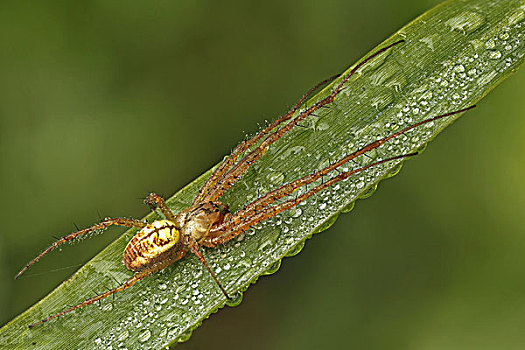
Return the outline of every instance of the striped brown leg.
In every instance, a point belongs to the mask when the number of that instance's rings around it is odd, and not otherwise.
[[[201,201],[214,201],[224,193],[248,168],[252,164],[263,155],[267,147],[276,141],[286,133],[294,128],[297,124],[316,111],[334,101],[336,97],[342,89],[343,86],[353,74],[367,62],[381,53],[405,41],[400,40],[379,50],[367,57],[353,68],[336,86],[332,93],[323,99],[317,102],[295,117],[287,124],[264,139],[259,146],[249,153],[235,165],[217,181],[216,186],[204,196],[203,195]]]
[[[203,198],[207,197],[224,174],[231,168],[238,158],[241,155],[264,136],[271,132],[275,128],[292,117],[294,113],[298,110],[308,97],[312,95],[317,89],[338,77],[340,75],[335,75],[319,83],[302,96],[302,97],[292,109],[275,121],[268,125],[251,138],[240,143],[224,161],[219,166],[212,174],[201,188],[193,203],[194,205],[205,201]]]
[[[168,208],[163,198],[157,194],[155,193],[150,193],[146,198],[144,202],[151,207],[154,212],[158,207],[166,219],[171,221],[174,222],[175,220],[175,216],[172,211]]]
[[[54,249],[58,246],[84,234],[92,232],[98,230],[103,230],[110,226],[114,225],[121,226],[130,227],[134,227],[140,229],[146,226],[146,223],[138,220],[125,218],[108,218],[103,221],[88,228],[74,232],[63,237],[59,239],[52,244],[45,250],[27,264],[15,277],[16,280],[19,276],[23,273],[32,265],[45,255]]]
[[[260,222],[268,219],[283,211],[293,208],[316,193],[359,172],[363,171],[371,167],[387,162],[405,158],[417,155],[417,153],[410,153],[389,158],[375,162],[354,170],[340,173],[329,180],[315,187],[296,198],[289,199],[278,205],[267,207],[259,211],[248,217],[238,217],[234,214],[231,220],[210,231],[211,235],[202,245],[213,247],[228,241]]]
[[[230,221],[240,222],[243,218],[251,216],[263,209],[277,200],[289,195],[300,187],[311,183],[330,173],[339,167],[355,158],[380,146],[388,141],[401,135],[408,131],[424,124],[428,123],[453,115],[467,111],[475,107],[475,105],[469,107],[430,118],[419,122],[404,128],[388,136],[371,143],[346,156],[324,168],[313,173],[281,186],[269,192],[245,206],[229,218]]]
[[[200,250],[199,249],[199,245],[195,243],[191,243],[193,244],[189,244],[190,249],[192,253],[196,255],[196,256],[199,260],[205,267],[208,271],[220,289],[227,299],[231,299],[230,298],[223,286],[221,285],[212,269],[210,268],[204,256]]]
[[[145,270],[138,272],[122,284],[119,286],[106,292],[85,300],[81,303],[77,305],[55,314],[33,324],[29,325],[29,328],[36,326],[63,315],[77,309],[91,304],[97,301],[107,297],[130,287],[134,284],[142,279],[163,269],[180,259],[187,253],[187,250],[181,250],[174,256],[168,259],[150,267]]]

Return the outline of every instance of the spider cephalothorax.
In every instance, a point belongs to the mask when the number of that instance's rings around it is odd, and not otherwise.
[[[24,267],[16,276],[20,276],[26,269],[56,247],[86,233],[104,229],[112,225],[124,226],[139,229],[138,233],[133,237],[125,248],[123,262],[127,269],[136,273],[132,277],[117,287],[33,324],[30,327],[40,324],[128,288],[145,277],[163,269],[181,258],[188,252],[193,253],[206,268],[226,298],[228,294],[217,278],[200,250],[201,245],[211,248],[228,241],[255,225],[297,205],[317,193],[355,174],[377,165],[415,155],[416,153],[403,154],[381,160],[350,170],[340,171],[341,166],[418,126],[471,109],[473,106],[427,119],[406,127],[390,135],[368,144],[348,155],[311,174],[299,178],[270,191],[249,203],[235,213],[229,213],[228,206],[218,201],[224,192],[255,162],[264,154],[268,147],[316,111],[333,102],[351,76],[368,61],[383,52],[405,41],[400,40],[377,51],[359,63],[334,86],[329,95],[300,110],[307,98],[320,87],[338,77],[334,76],[320,83],[308,91],[290,111],[265,127],[253,137],[240,143],[232,152],[216,169],[201,188],[189,208],[177,213],[171,211],[160,196],[152,193],[146,199],[146,204],[163,215],[164,219],[148,223],[139,220],[124,218],[108,218],[88,228],[74,232],[59,239]],[[312,186],[301,194],[291,196],[297,189],[315,182],[320,179],[322,183]],[[335,174],[327,180],[324,178],[330,174]]]
[[[209,235],[211,228],[222,224],[228,212],[227,206],[220,203],[207,202],[182,211],[176,215],[174,222],[179,228],[182,235],[187,237],[197,243],[202,243]]]

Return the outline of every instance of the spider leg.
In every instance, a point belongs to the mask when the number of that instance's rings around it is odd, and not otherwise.
[[[163,198],[157,194],[155,193],[150,193],[146,198],[144,202],[151,207],[154,212],[158,207],[167,220],[169,220],[173,222],[175,221],[175,216],[172,211],[168,208]]]
[[[189,247],[191,251],[199,260],[205,267],[208,271],[222,292],[226,297],[228,299],[230,299],[226,291],[219,281],[218,280],[215,274],[211,268],[209,266],[204,256],[200,250],[199,251],[199,247],[197,243],[191,243],[190,242]]]
[[[103,221],[88,228],[71,233],[59,239],[53,243],[45,250],[27,264],[15,277],[16,279],[23,273],[32,265],[42,258],[45,255],[54,249],[58,246],[75,238],[81,235],[92,232],[98,230],[102,230],[112,225],[131,227],[139,228],[140,229],[146,226],[146,223],[138,220],[126,218],[108,218]]]
[[[324,80],[316,85],[307,92],[301,98],[292,109],[275,121],[268,125],[251,138],[240,143],[224,161],[219,166],[206,181],[199,191],[193,202],[194,205],[205,201],[204,198],[210,194],[217,183],[221,178],[233,165],[237,161],[238,157],[267,134],[284,122],[290,119],[295,112],[296,112],[309,96],[313,94],[318,88],[330,82],[340,75],[335,75]]]
[[[252,164],[264,154],[268,146],[275,142],[286,133],[294,128],[297,124],[310,115],[321,108],[334,101],[336,97],[342,89],[343,86],[356,71],[373,58],[405,40],[400,40],[375,52],[367,57],[353,68],[336,86],[330,95],[317,102],[295,117],[288,123],[278,130],[266,137],[257,148],[250,152],[236,164],[218,180],[214,188],[206,195],[201,197],[201,201],[214,201],[224,193],[246,170]]]
[[[63,315],[79,308],[89,305],[93,303],[130,287],[137,282],[148,276],[157,272],[163,269],[181,258],[186,254],[187,250],[181,250],[175,255],[169,259],[152,266],[142,271],[138,272],[119,286],[115,288],[91,298],[85,300],[81,303],[75,306],[69,308],[56,314],[50,316],[28,326],[31,328]]]
[[[344,164],[352,160],[360,155],[364,155],[373,149],[377,148],[388,141],[401,135],[408,131],[424,124],[428,123],[453,115],[467,111],[475,107],[475,105],[466,108],[450,112],[430,118],[424,120],[406,127],[388,136],[366,145],[354,152],[346,156],[324,168],[313,173],[281,186],[269,192],[250,203],[233,215],[229,220],[234,220],[238,222],[243,218],[248,217],[263,209],[277,200],[289,195],[300,187],[313,182],[335,170]]]
[[[214,246],[226,242],[260,222],[268,219],[283,211],[290,209],[296,206],[316,193],[359,172],[363,171],[371,167],[387,162],[405,158],[417,155],[418,152],[401,155],[381,160],[347,172],[342,172],[325,182],[294,198],[292,198],[274,206],[268,207],[246,218],[237,217],[233,215],[231,220],[210,231],[210,236],[205,243],[209,246]]]

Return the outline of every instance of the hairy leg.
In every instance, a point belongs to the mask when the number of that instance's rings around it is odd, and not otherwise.
[[[60,245],[69,241],[75,238],[84,234],[92,232],[98,230],[103,230],[110,226],[115,225],[119,226],[132,227],[139,228],[140,229],[146,226],[146,223],[138,220],[125,218],[106,218],[105,220],[88,228],[74,232],[63,237],[59,239],[53,243],[45,250],[27,264],[15,277],[16,280],[19,276],[23,273],[32,265],[45,255]]]
[[[229,221],[240,222],[243,218],[251,216],[263,209],[277,200],[289,195],[300,187],[311,183],[328,174],[344,164],[350,161],[358,156],[370,151],[382,145],[388,141],[401,135],[408,131],[413,129],[421,125],[428,123],[453,115],[467,111],[475,107],[474,105],[469,107],[444,114],[424,120],[404,128],[388,136],[368,144],[363,147],[322,169],[291,182],[283,185],[267,193],[259,198],[248,204],[230,217]]]
[[[308,91],[296,104],[293,108],[284,115],[264,128],[251,138],[240,143],[232,152],[219,166],[206,181],[199,191],[193,202],[194,205],[198,203],[204,202],[206,197],[212,193],[214,188],[217,183],[223,176],[233,165],[237,161],[238,157],[242,154],[263,137],[284,122],[290,119],[293,115],[305,101],[310,96],[320,87],[338,77],[340,75],[335,75],[319,83]]]
[[[230,298],[226,291],[219,281],[218,280],[215,274],[209,266],[204,256],[200,250],[199,251],[199,246],[195,243],[190,243],[189,246],[191,252],[196,255],[196,256],[199,260],[205,267],[208,271],[220,289],[227,299],[231,299]]]
[[[317,102],[295,117],[287,124],[280,129],[269,135],[263,140],[259,146],[249,153],[229,170],[224,176],[217,181],[216,185],[208,195],[202,197],[202,201],[214,201],[224,193],[248,168],[252,164],[264,154],[268,146],[275,142],[286,133],[293,129],[297,124],[316,111],[334,101],[336,97],[342,89],[343,86],[354,73],[367,62],[381,53],[400,43],[404,42],[404,40],[400,40],[379,50],[367,57],[353,68],[337,85],[330,95]]]
[[[175,221],[175,216],[172,211],[168,208],[163,198],[157,194],[155,193],[150,193],[146,198],[144,202],[151,207],[154,212],[158,207],[167,220],[169,220],[173,222]]]
[[[206,246],[215,246],[230,240],[246,230],[260,222],[268,219],[283,211],[293,208],[316,193],[341,181],[352,175],[377,165],[387,162],[405,158],[417,155],[417,153],[410,153],[389,158],[375,162],[354,170],[346,172],[342,172],[323,183],[313,188],[296,198],[289,199],[277,205],[265,208],[260,211],[255,213],[251,216],[242,218],[233,216],[231,220],[210,231],[210,236],[205,243]]]
[[[63,315],[77,309],[91,304],[97,301],[107,297],[130,287],[137,282],[144,278],[161,270],[170,265],[181,258],[186,254],[187,250],[181,250],[176,255],[165,261],[161,262],[146,269],[137,273],[123,283],[117,287],[106,292],[85,300],[81,303],[56,314],[55,314],[33,324],[29,325],[29,328],[36,326]]]

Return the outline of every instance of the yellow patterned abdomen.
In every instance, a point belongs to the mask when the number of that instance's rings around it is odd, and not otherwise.
[[[133,271],[141,271],[167,258],[176,254],[180,248],[180,234],[174,223],[168,220],[158,220],[149,224],[139,231],[129,242],[124,251],[123,262],[127,269]]]

